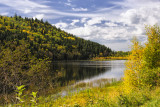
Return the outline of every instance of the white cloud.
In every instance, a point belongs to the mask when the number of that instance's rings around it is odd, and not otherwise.
[[[81,21],[79,20],[72,20],[71,26],[72,25],[73,26],[77,23]]]
[[[68,3],[64,3],[66,4],[64,5],[71,6],[73,5],[69,2]]]
[[[67,2],[73,2],[71,0],[67,0]]]
[[[126,37],[131,35],[130,34],[127,30],[129,29],[129,28],[121,26],[119,26],[115,24],[112,23],[113,26],[114,24],[114,27],[108,27],[107,25],[105,26],[99,26],[87,24],[83,24],[85,25],[82,27],[73,27],[65,29],[68,32],[76,35],[83,38],[87,38],[86,37],[90,39],[91,40],[96,40],[96,39],[98,40],[99,39],[108,41],[106,40],[115,40],[113,39],[122,40],[128,40],[132,37]],[[124,34],[125,32],[125,36]]]
[[[60,23],[56,23],[55,26],[58,28],[62,28],[62,29],[67,27],[68,25],[69,24],[62,22],[58,22]]]
[[[115,5],[116,5],[120,6],[124,8],[131,9],[132,8],[136,8],[134,9],[141,7],[149,7],[158,6],[160,3],[160,1],[158,0],[125,0],[122,2],[123,1],[119,2],[121,1],[115,2],[111,2]]]
[[[158,7],[146,8],[148,7],[144,8],[144,7],[136,9],[130,9],[125,12],[121,14],[121,21],[127,24],[131,24],[131,25],[133,24],[135,25],[144,24],[142,25],[146,24],[153,25],[159,22],[160,21],[159,17],[160,19],[160,15],[158,14],[157,14],[160,10],[160,6],[156,6]]]
[[[113,22],[107,22],[104,24],[110,27],[114,27],[119,26]]]
[[[127,11],[126,12],[121,14],[122,18],[122,20],[121,18],[122,22],[124,22],[128,24],[135,24],[139,23],[140,19],[140,15],[139,17],[138,12],[136,9],[131,9]]]
[[[83,7],[79,8],[72,8],[73,11],[88,11],[88,9],[86,8],[81,8]]]
[[[31,9],[26,8],[25,10],[24,8],[24,13],[28,13],[32,12]]]
[[[92,25],[101,23],[102,20],[106,20],[105,19],[104,17],[96,17],[94,18],[93,18],[88,21],[87,22],[88,25]]]
[[[13,8],[17,10],[23,11],[22,10],[22,9],[31,8],[29,9],[40,8],[48,8],[48,6],[39,4],[35,2],[28,0],[22,0],[24,1],[20,0],[0,0],[0,4],[3,4]]]
[[[81,21],[81,23],[85,23],[88,18],[82,18]]]
[[[0,14],[0,15],[5,16],[6,16],[10,13],[8,12],[3,12],[1,13]]]
[[[118,42],[114,42],[114,41],[111,43],[107,43],[107,40],[106,43],[104,45],[108,46],[109,47],[115,51],[123,51],[121,50],[125,51],[129,51],[131,48],[131,42],[130,41]]]
[[[90,36],[92,32],[91,26],[87,26],[83,27],[78,27],[71,29],[66,29],[68,32],[76,35],[82,37]]]
[[[44,18],[44,14],[38,14],[32,18],[36,19],[35,18],[39,19],[39,20]]]
[[[37,11],[42,10],[48,10],[50,7],[49,6],[34,2],[35,1],[25,0],[0,0],[0,4],[4,5],[9,8],[7,9],[9,10],[5,10],[8,11],[13,10],[14,12],[19,13],[24,13],[30,16],[34,17],[33,15],[38,14],[43,14],[45,13],[40,13]],[[3,9],[2,6],[1,8]]]
[[[88,13],[76,13],[60,11],[53,8],[53,7],[42,4],[39,3],[43,3],[46,1],[40,2],[38,3],[33,1],[27,0],[0,0],[0,4],[2,4],[8,6],[9,8],[17,11],[23,13],[30,15],[37,14],[43,14],[47,15],[46,18],[50,17],[48,18],[52,19],[52,18],[54,19],[56,15],[57,18],[62,17],[68,16],[81,17],[94,17],[101,16],[100,14]],[[73,8],[73,10],[78,11],[85,11],[88,9],[86,8]],[[70,6],[72,7],[73,5],[69,2],[68,1],[66,5]],[[2,10],[5,8],[0,7]],[[52,16],[54,17],[51,17]]]

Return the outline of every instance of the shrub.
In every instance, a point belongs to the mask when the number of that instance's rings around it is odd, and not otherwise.
[[[131,54],[130,54],[128,62],[126,64],[126,68],[124,76],[124,83],[123,81],[124,86],[124,90],[126,93],[130,93],[131,92],[135,89],[139,89],[148,88],[159,85],[160,79],[160,41],[160,29],[157,25],[150,27],[146,27],[147,37],[148,35],[148,42],[144,45],[146,46],[141,46],[136,38],[134,38],[132,42],[133,44]]]

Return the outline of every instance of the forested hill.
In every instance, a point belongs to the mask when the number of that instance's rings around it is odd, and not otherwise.
[[[29,50],[31,54],[38,58],[41,58],[48,57],[53,60],[68,60],[87,59],[98,56],[107,56],[111,54],[111,49],[103,45],[101,45],[97,43],[77,37],[62,30],[53,26],[46,21],[30,18],[23,18],[20,16],[15,15],[14,17],[0,16],[0,52],[5,49],[9,48],[13,51],[19,46],[24,46],[25,43],[28,50]]]

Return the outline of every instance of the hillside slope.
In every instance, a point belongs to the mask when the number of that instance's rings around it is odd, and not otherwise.
[[[60,29],[53,26],[47,22],[43,22],[43,20],[41,20],[30,18],[23,18],[20,16],[14,15],[16,16],[12,17],[0,16],[0,45],[1,49],[0,50],[2,50],[2,48],[10,48],[14,50],[14,48],[18,46],[24,42],[24,44],[28,44],[28,48],[30,49],[31,54],[37,57],[38,58],[43,58],[47,56],[48,57],[52,60],[70,60],[85,59],[89,59],[93,57],[100,56],[107,56],[111,54],[111,49],[97,43],[82,39],[66,32]]]

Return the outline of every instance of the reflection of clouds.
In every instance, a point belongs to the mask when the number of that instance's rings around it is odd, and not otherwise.
[[[122,77],[123,77],[124,72],[123,74],[123,72],[124,68],[113,68],[109,71],[107,70],[106,72],[97,76],[87,79],[80,81],[81,82],[87,82],[85,83],[90,82],[91,82],[102,79],[113,79],[111,78],[115,79],[119,79],[118,80]]]
[[[76,83],[78,84],[79,83],[84,83],[82,82],[88,83],[96,81],[103,79],[117,79],[117,80],[121,79],[121,76],[122,78],[124,74],[123,70],[124,72],[125,66],[124,67],[125,60],[116,60],[114,61],[106,61],[106,65],[108,63],[109,65],[108,64],[109,69],[106,70],[106,72],[100,74],[93,77],[82,80]],[[106,67],[108,66],[104,66]]]

